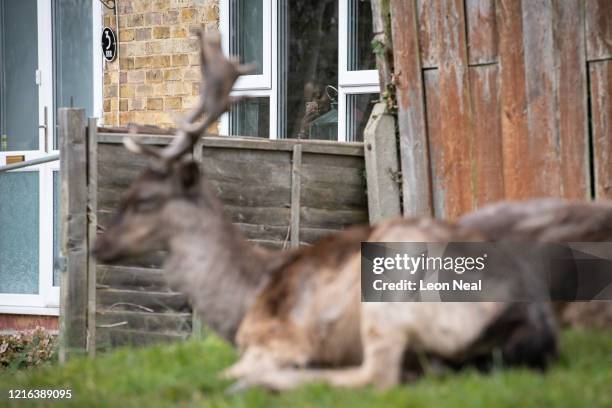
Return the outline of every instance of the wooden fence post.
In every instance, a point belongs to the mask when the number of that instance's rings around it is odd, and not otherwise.
[[[90,251],[97,234],[97,180],[98,176],[97,165],[97,118],[89,118],[87,130],[87,217],[87,256],[88,260],[87,271],[87,280],[88,284],[87,297],[87,349],[89,357],[94,357],[96,350],[96,262]]]
[[[369,222],[373,224],[385,219],[401,215],[400,181],[399,176],[400,172],[398,156],[394,117],[386,112],[386,105],[383,101],[375,105],[364,132],[364,149],[366,173]]]
[[[292,248],[298,247],[300,244],[300,219],[301,197],[301,178],[302,156],[302,144],[297,144],[293,146],[292,159],[291,197],[290,228],[290,244]]]
[[[66,362],[72,355],[84,354],[87,346],[88,242],[87,203],[88,198],[87,177],[87,165],[86,118],[84,109],[59,108],[60,167],[61,187],[61,253],[63,258],[61,276],[60,301],[60,337],[59,358],[60,362]]]

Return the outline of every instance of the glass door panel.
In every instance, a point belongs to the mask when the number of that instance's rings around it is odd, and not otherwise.
[[[0,173],[0,293],[21,294],[39,294],[39,172],[31,171]]]
[[[37,82],[38,56],[38,32],[32,28],[37,26],[37,0],[10,0],[0,2],[0,67],[3,79],[1,88],[0,101],[2,114],[0,118],[0,151],[26,151],[39,150],[39,141],[38,121],[39,115],[39,91]]]

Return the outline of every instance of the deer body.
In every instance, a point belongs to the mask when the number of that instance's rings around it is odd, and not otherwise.
[[[405,354],[423,354],[458,365],[490,354],[498,348],[509,363],[524,363],[541,366],[556,354],[556,330],[549,304],[470,303],[360,303],[360,242],[365,241],[391,241],[441,242],[482,240],[483,236],[466,228],[430,220],[391,220],[377,226],[356,227],[328,237],[311,246],[292,251],[267,251],[251,246],[223,213],[222,206],[196,163],[186,158],[204,127],[217,120],[233,100],[229,95],[235,80],[246,68],[223,57],[217,36],[208,39],[202,35],[202,72],[207,75],[200,102],[181,125],[176,138],[168,148],[158,151],[127,138],[126,145],[132,151],[153,157],[157,162],[144,172],[122,198],[119,214],[96,243],[94,251],[98,258],[107,262],[161,248],[170,252],[165,268],[170,284],[188,295],[205,323],[229,340],[236,338],[242,353],[241,359],[226,372],[228,376],[240,379],[239,386],[258,384],[277,389],[292,388],[306,381],[323,380],[338,385],[355,387],[371,383],[386,387],[400,382],[403,371],[415,369],[415,364],[404,365]],[[526,271],[517,271],[514,282],[520,282]],[[345,367],[341,369],[315,369],[311,366]],[[201,126],[194,123],[203,117]]]

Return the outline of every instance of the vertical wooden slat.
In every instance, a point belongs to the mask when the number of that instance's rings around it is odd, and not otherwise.
[[[582,0],[566,0],[553,3],[554,21],[555,57],[556,91],[557,107],[556,111],[560,145],[559,158],[561,169],[561,195],[566,198],[575,199],[587,199],[590,195],[590,182],[588,140],[588,130],[587,83],[586,66],[584,5]]]
[[[465,0],[465,6],[467,23],[468,49],[468,60],[470,64],[487,64],[497,62],[498,56],[497,43],[497,31],[495,5],[495,0]]]
[[[440,12],[437,17],[438,29],[442,36],[440,43],[440,59],[439,74],[441,137],[444,161],[443,180],[446,190],[446,217],[454,219],[463,213],[473,208],[474,169],[472,159],[472,115],[468,68],[464,9],[462,0],[452,0],[446,1],[440,0]]]
[[[612,199],[612,60],[593,62],[589,63],[590,81],[591,103],[592,130],[594,157],[595,183],[595,194],[597,199]]]
[[[479,207],[485,204],[504,199],[504,187],[501,127],[501,121],[499,107],[498,67],[494,64],[490,65],[470,67],[469,71],[473,113],[473,157],[475,169],[475,207]]]
[[[586,42],[587,60],[592,61],[612,58],[612,1],[608,0],[585,0],[584,5],[586,16]]]
[[[439,2],[428,0],[417,0],[417,15],[419,54],[421,58],[421,65],[423,69],[439,67],[439,48],[440,38],[436,21],[436,16],[439,12]]]
[[[301,178],[302,156],[302,144],[297,144],[293,146],[292,157],[291,201],[290,232],[290,241],[291,247],[298,247],[300,244],[300,222],[301,200]]]
[[[88,228],[87,235],[88,248],[91,248],[96,237],[97,229],[97,179],[98,175],[97,162],[97,119],[91,117],[88,121],[87,134],[87,217]],[[89,356],[95,356],[96,347],[95,343],[96,319],[96,261],[88,250],[87,283],[87,348]]]
[[[423,71],[424,81],[426,106],[427,128],[428,135],[431,173],[432,193],[433,215],[437,218],[442,218],[446,217],[446,185],[444,182],[444,160],[443,149],[437,148],[443,144],[441,133],[440,106],[439,72],[436,68]]]
[[[552,0],[535,0],[533,1],[523,1],[523,8],[522,12],[524,51],[526,69],[525,74],[525,82],[527,102],[527,120],[528,132],[515,142],[527,144],[526,162],[522,176],[522,182],[527,184],[529,197],[542,196],[561,196],[561,184],[559,154],[560,148],[560,137],[556,120],[557,110],[556,96],[558,86],[555,65],[555,45],[553,37],[553,13]]]
[[[430,215],[432,211],[431,196],[431,186],[429,168],[429,158],[426,129],[423,86],[418,39],[417,13],[415,1],[391,0],[391,6],[395,72],[399,73],[396,80],[398,108],[398,123],[400,134],[403,202],[404,216],[417,216]]]
[[[523,45],[522,2],[514,0],[497,0],[496,5],[497,25],[499,33],[499,63],[501,123],[503,154],[505,195],[507,199],[517,199],[529,197],[529,193],[523,178],[526,167],[530,165],[529,160],[529,145],[522,142],[528,132],[527,121],[527,99],[525,85],[525,66]]]
[[[60,108],[59,113],[60,164],[61,187],[61,216],[62,228],[61,253],[65,260],[61,275],[60,304],[60,343],[59,358],[61,362],[65,362],[73,355],[84,354],[87,344],[87,306],[88,284],[87,279],[88,255],[87,236],[88,232],[87,219],[87,177],[86,122],[84,109]]]

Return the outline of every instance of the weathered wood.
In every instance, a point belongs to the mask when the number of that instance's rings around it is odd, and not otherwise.
[[[302,146],[299,144],[294,146],[293,151],[291,173],[292,178],[291,181],[291,197],[290,230],[290,241],[291,247],[298,247],[300,243],[300,218],[301,196],[301,191],[302,185],[301,181],[302,153]]]
[[[145,330],[151,332],[190,332],[192,329],[192,317],[191,313],[153,313],[141,311],[115,311],[101,310],[96,315],[96,323],[98,327],[104,329],[109,328],[113,328],[135,330]]]
[[[377,103],[374,107],[370,118],[364,132],[366,174],[367,178],[367,193],[369,220],[372,225],[385,219],[401,215],[401,204],[399,180],[399,166],[394,117],[386,112],[386,107],[384,103]]]
[[[523,33],[522,2],[513,0],[497,0],[496,4],[497,20],[497,25],[499,32],[499,68],[501,123],[503,146],[504,180],[505,195],[507,199],[522,199],[530,197],[530,192],[527,187],[528,179],[525,169],[530,166],[529,147],[527,143],[521,142],[528,133],[526,109],[527,111],[527,100],[525,84],[525,61],[523,55]]]
[[[504,199],[504,188],[501,123],[499,104],[498,69],[497,65],[486,65],[484,66],[470,67],[469,71],[473,113],[473,168],[475,173],[474,178],[474,207],[480,207],[486,204]]]
[[[558,150],[561,174],[561,194],[564,198],[583,200],[590,197],[589,142],[588,126],[587,85],[585,39],[585,26],[584,5],[583,0],[567,0],[553,3],[553,27],[554,33],[556,96],[556,125],[558,129],[558,143],[554,148]]]
[[[61,253],[65,260],[61,273],[60,306],[60,341],[59,356],[60,362],[65,362],[74,355],[84,354],[87,346],[88,248],[87,202],[88,196],[86,167],[87,163],[86,121],[84,109],[60,108],[59,113],[60,166],[61,188],[61,218],[62,226]]]
[[[586,0],[583,5],[586,15],[586,52],[588,61],[594,61],[606,59],[612,59],[612,2],[608,0]]]
[[[429,168],[429,156],[426,129],[423,86],[418,38],[417,11],[415,2],[408,2],[397,0],[391,0],[391,4],[395,71],[402,74],[396,77],[398,112],[398,123],[400,134],[403,203],[404,215],[409,216],[426,216],[431,214],[432,210]]]
[[[141,347],[164,343],[176,342],[185,340],[189,337],[190,333],[186,332],[164,332],[160,333],[156,332],[135,330],[126,330],[111,328],[99,328],[97,336],[96,343],[98,350],[107,350],[113,348],[124,346]]]
[[[467,54],[467,45],[463,2],[459,0],[440,1],[440,12],[437,16],[437,22],[438,30],[443,37],[439,43],[440,50],[439,87],[441,96],[440,100],[441,140],[442,144],[436,147],[442,149],[444,158],[442,178],[446,188],[445,200],[446,218],[455,219],[462,214],[472,209],[474,204],[473,156],[473,126]]]
[[[525,66],[529,68],[525,70],[525,81],[527,104],[527,120],[528,131],[513,143],[523,143],[527,145],[526,154],[522,159],[524,164],[522,182],[526,185],[529,197],[540,196],[561,196],[561,190],[560,163],[557,151],[559,143],[559,135],[556,123],[556,113],[557,107],[555,95],[557,91],[557,84],[555,76],[555,45],[552,26],[553,19],[552,15],[553,9],[550,0],[545,1],[524,1],[522,11],[524,51]]]
[[[126,289],[146,291],[163,291],[167,290],[168,285],[162,270],[155,268],[146,268],[129,266],[111,265],[97,265],[97,287],[102,288]]]
[[[437,68],[439,65],[439,45],[441,38],[439,34],[436,22],[436,16],[439,12],[439,3],[431,0],[417,0],[417,13],[418,35],[419,53],[421,60],[421,65],[423,69]],[[399,25],[397,29],[405,30],[412,35],[411,26],[403,28]],[[392,11],[392,20],[397,18],[395,11]],[[398,44],[394,44],[395,49],[394,52],[397,52]],[[409,2],[405,2],[404,7],[407,7]]]
[[[88,121],[87,134],[87,225],[88,228],[87,235],[88,248],[92,248],[97,232],[97,180],[98,176],[97,169],[97,119],[91,117]],[[96,314],[96,262],[93,256],[88,254],[87,279],[88,283],[87,298],[87,310],[88,314],[87,321],[87,349],[89,356],[94,357],[96,348],[95,346]]]
[[[428,139],[430,147],[430,166],[432,185],[432,193],[433,215],[437,218],[442,218],[446,217],[446,185],[444,182],[444,161],[443,150],[437,147],[442,145],[441,130],[440,107],[439,70],[426,70],[424,73],[424,83],[426,107]]]
[[[591,101],[592,129],[595,181],[595,198],[599,200],[604,199],[612,199],[612,60],[602,61],[589,63]]]
[[[392,82],[393,67],[392,38],[390,20],[390,13],[388,1],[376,0],[371,1],[373,29],[374,36],[373,43],[376,44],[376,64],[379,74],[380,94],[383,95]]]
[[[465,0],[465,8],[467,28],[468,56],[468,61],[470,65],[492,64],[497,62],[498,58],[498,52],[497,47],[498,41],[496,21],[495,0]]]
[[[134,290],[116,289],[110,289],[105,288],[97,290],[97,305],[100,310],[113,310],[117,311],[122,310],[159,312],[186,312],[190,311],[190,307],[185,295],[180,293],[167,291],[161,292],[154,292]]]
[[[303,147],[303,152],[327,154],[333,154],[353,156],[363,156],[363,144],[360,142],[351,142],[339,143],[331,141],[286,139],[271,140],[259,138],[253,138],[229,136],[207,136],[202,138],[202,147],[211,147],[237,149],[258,150],[283,151],[292,152],[294,144],[301,144]],[[144,144],[163,145],[170,143],[173,136],[153,135],[140,134],[136,136],[139,142]],[[111,144],[122,144],[123,138],[131,135],[127,133],[107,133],[99,132],[99,139],[100,143]]]

